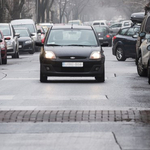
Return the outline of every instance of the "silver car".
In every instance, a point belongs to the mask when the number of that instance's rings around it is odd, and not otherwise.
[[[147,76],[148,74],[149,80],[149,85],[150,83],[150,34],[148,33],[149,34],[144,33],[140,33],[140,37],[141,36],[146,38],[143,38],[141,45],[139,49],[140,51],[140,55],[138,59],[137,66],[137,71],[140,77],[141,76]]]
[[[19,47],[18,36],[20,35],[15,34],[15,32],[11,24],[7,23],[0,23],[0,29],[4,36],[7,43],[7,55],[11,55],[13,59],[14,58],[19,58]]]

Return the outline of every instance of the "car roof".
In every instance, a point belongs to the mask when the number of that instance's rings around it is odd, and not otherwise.
[[[60,25],[56,26],[53,26],[52,29],[89,29],[89,30],[93,28],[90,26],[86,26],[82,25],[84,26],[74,25]]]
[[[11,25],[8,23],[0,23],[0,25]]]
[[[12,19],[11,24],[27,24],[32,23],[33,25],[34,21],[31,19],[16,19],[18,20],[13,20]]]

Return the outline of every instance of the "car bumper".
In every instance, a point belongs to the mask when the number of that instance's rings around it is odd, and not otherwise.
[[[28,52],[33,50],[33,43],[28,44],[20,43],[19,44],[19,51],[22,52]]]
[[[99,39],[100,43],[107,44],[108,44],[108,45],[112,43],[112,39]]]
[[[41,72],[46,75],[49,76],[101,76],[103,74],[104,66],[104,60],[100,61],[95,61],[91,62],[93,61],[85,62],[81,61],[79,62],[83,62],[83,67],[64,67],[62,66],[62,62],[57,62],[45,63],[41,63]]]

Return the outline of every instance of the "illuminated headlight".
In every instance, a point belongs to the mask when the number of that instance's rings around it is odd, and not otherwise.
[[[26,41],[25,44],[29,44],[33,42],[30,40],[31,41]]]
[[[45,51],[45,58],[52,59],[56,59],[56,58],[55,54],[51,51]]]
[[[91,53],[90,58],[91,59],[100,59],[101,57],[101,55],[99,51],[95,51]]]

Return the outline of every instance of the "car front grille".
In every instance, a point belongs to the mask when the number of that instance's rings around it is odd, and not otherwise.
[[[59,59],[86,59],[88,57],[78,56],[60,56]]]

